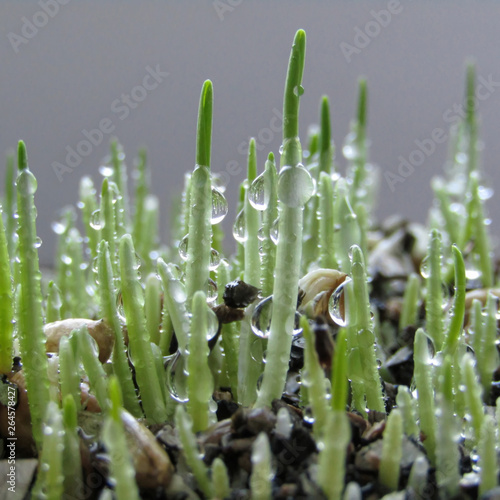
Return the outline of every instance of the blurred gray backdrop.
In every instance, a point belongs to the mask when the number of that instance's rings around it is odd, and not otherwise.
[[[488,184],[499,192],[498,159],[500,155],[500,68],[498,52],[500,45],[500,3],[493,1],[349,1],[279,0],[271,2],[243,0],[218,0],[189,2],[41,0],[37,2],[3,1],[0,5],[0,150],[2,154],[23,138],[27,144],[30,167],[37,177],[38,232],[43,241],[40,253],[43,265],[51,264],[55,238],[49,226],[62,206],[76,203],[80,176],[89,175],[100,185],[99,164],[107,152],[110,138],[116,136],[123,144],[130,168],[139,146],[148,146],[154,191],[160,198],[164,239],[172,200],[182,189],[184,172],[194,167],[196,118],[200,89],[205,78],[214,81],[214,109],[212,167],[214,172],[225,172],[230,210],[227,219],[234,219],[238,184],[244,178],[245,146],[254,135],[260,148],[258,157],[260,170],[269,150],[277,154],[281,140],[279,128],[285,74],[293,35],[299,27],[307,31],[307,52],[300,120],[303,140],[310,124],[318,121],[319,98],[325,93],[331,98],[333,133],[341,172],[345,163],[339,152],[355,109],[357,79],[362,75],[368,77],[371,160],[382,168],[379,210],[380,218],[396,212],[409,218],[424,222],[431,199],[430,178],[441,172],[448,148],[444,139],[452,122],[462,113],[465,61],[474,58],[481,87],[478,103],[481,120],[480,133],[485,145],[481,160]],[[400,163],[407,160],[415,169],[401,182],[388,182],[386,176],[397,173]],[[493,219],[492,233],[500,228],[497,196],[487,203]]]

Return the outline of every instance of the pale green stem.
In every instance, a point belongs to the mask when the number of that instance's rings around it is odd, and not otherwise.
[[[109,244],[104,240],[100,241],[98,251],[98,270],[100,307],[102,316],[111,328],[114,335],[114,345],[112,357],[113,370],[118,379],[123,397],[125,408],[133,415],[138,418],[142,416],[142,411],[139,404],[132,378],[127,357],[122,328],[116,305],[116,295],[113,280],[113,273],[111,260],[109,252]]]
[[[398,490],[400,471],[400,464],[402,457],[403,425],[403,420],[402,415],[399,409],[393,409],[389,415],[386,424],[383,437],[383,444],[379,470],[379,482],[391,490],[394,491]]]
[[[206,430],[210,422],[209,405],[212,395],[214,387],[213,380],[208,363],[209,349],[207,341],[207,315],[209,311],[206,301],[206,297],[204,291],[197,291],[193,297],[192,306],[191,336],[189,342],[189,354],[187,360],[188,373],[189,373],[187,384],[189,400],[187,404],[187,409],[192,420],[193,432],[197,432]]]
[[[5,232],[7,237],[8,253],[11,262],[13,261],[16,249],[16,220],[14,216],[16,209],[16,197],[15,178],[16,174],[14,153],[7,156],[5,176],[5,184],[4,188],[5,192],[3,210],[5,217]]]
[[[411,273],[408,278],[407,285],[404,294],[402,307],[399,322],[399,330],[401,331],[408,326],[415,325],[417,321],[418,307],[420,292],[420,279],[419,275],[415,273]]]
[[[369,409],[384,412],[385,408],[382,396],[382,391],[375,351],[375,338],[372,324],[366,275],[365,270],[363,254],[359,246],[354,245],[351,249],[351,271],[354,294],[356,298],[356,326],[361,358],[363,359],[363,371],[367,405]]]
[[[399,384],[396,400],[397,407],[400,409],[403,418],[404,432],[409,436],[418,437],[419,431],[415,416],[415,411],[414,406],[413,399],[410,392],[408,387],[400,385]]]
[[[291,53],[284,98],[284,122],[282,166],[288,166],[290,170],[282,169],[278,183],[278,193],[281,209],[276,260],[275,279],[273,291],[273,312],[271,322],[267,359],[261,388],[259,392],[256,405],[260,407],[269,405],[274,398],[281,398],[288,368],[298,291],[298,284],[301,261],[303,215],[303,205],[311,196],[302,196],[307,188],[303,183],[312,180],[306,176],[299,178],[302,171],[298,165],[302,158],[300,143],[298,136],[298,118],[299,98],[305,53],[305,31],[299,30],[296,35]]]
[[[37,184],[35,177],[28,168],[26,151],[24,143],[19,141],[18,160],[19,173],[17,181],[18,233],[19,241],[18,254],[20,259],[19,266],[18,321],[18,333],[21,354],[23,361],[26,386],[29,396],[29,403],[33,435],[38,447],[42,446],[42,424],[49,401],[49,383],[47,371],[48,366],[47,361],[42,321],[42,299],[40,283],[41,275],[39,270],[38,255],[36,244],[36,233],[34,195]]]
[[[462,364],[464,365],[463,380],[466,389],[465,393],[466,399],[466,403],[471,422],[472,428],[474,432],[473,443],[475,446],[479,441],[481,429],[484,418],[484,411],[482,399],[482,388],[478,381],[474,365],[475,363],[473,358],[467,353],[462,360]]]
[[[147,166],[147,154],[145,149],[141,149],[139,152],[135,174],[136,181],[135,182],[134,212],[133,221],[133,229],[132,233],[134,242],[137,244],[146,236],[144,229],[144,213],[145,201],[149,191],[149,172]]]
[[[268,205],[263,215],[262,232],[263,230],[262,253],[262,296],[266,297],[272,294],[274,282],[274,274],[276,255],[276,245],[271,239],[270,234],[272,226],[278,215],[277,180],[277,172],[273,153],[269,153],[265,166],[264,178],[269,195]]]
[[[443,349],[445,353],[453,355],[459,341],[463,326],[465,310],[466,284],[465,267],[463,258],[461,252],[455,244],[452,247],[452,251],[454,260],[455,274],[455,292],[452,316],[450,322],[447,335]]]
[[[154,367],[151,363],[152,355],[151,345],[146,332],[146,322],[144,314],[144,297],[142,287],[135,268],[136,262],[135,253],[131,236],[127,234],[121,238],[119,252],[123,302],[129,339],[129,349],[135,369],[137,382],[141,395],[142,405],[147,418],[153,423],[163,423],[166,419],[166,408],[157,374]]]
[[[62,303],[61,296],[61,292],[57,286],[53,281],[50,281],[48,285],[48,290],[46,306],[46,323],[49,323],[57,321],[61,319],[61,309]]]
[[[123,500],[139,500],[140,496],[136,481],[133,460],[126,438],[125,431],[121,416],[123,411],[119,384],[116,377],[111,377],[109,384],[110,412],[105,416],[102,432],[102,439],[107,451],[110,461],[110,476],[113,478],[115,485],[116,498]]]
[[[240,333],[239,356],[238,387],[238,393],[241,405],[248,406],[254,403],[257,395],[257,382],[262,370],[262,364],[253,359],[251,353],[252,347],[254,351],[254,357],[258,360],[262,355],[262,345],[252,332],[250,322],[254,307],[250,305],[246,311],[245,318],[241,321]],[[260,283],[260,262],[258,233],[260,222],[260,214],[249,202],[249,187],[255,178],[257,170],[256,147],[254,137],[249,144],[247,182],[244,203],[245,231],[246,239],[244,243],[244,281],[249,284],[258,287]],[[257,345],[253,345],[257,339]]]
[[[498,484],[498,472],[499,470],[497,456],[495,445],[495,423],[493,417],[489,415],[486,415],[481,428],[481,436],[478,449],[480,474],[479,496],[482,497],[486,492],[495,488]]]
[[[218,457],[214,459],[212,465],[212,477],[214,496],[217,500],[222,500],[230,496],[231,492],[228,473],[226,466],[224,462],[221,458]]]
[[[420,430],[426,436],[423,444],[427,452],[431,464],[435,464],[436,442],[436,423],[434,407],[435,407],[432,380],[427,342],[428,338],[420,327],[416,332],[414,346],[414,375],[416,387],[418,394],[418,411],[420,423]]]
[[[80,438],[78,434],[77,410],[80,406],[79,400],[77,403],[74,398],[70,393],[62,398],[63,404],[64,445],[63,456],[64,488],[65,495],[74,495],[76,491],[81,491],[83,483],[82,468],[80,452]]]
[[[112,189],[110,181],[105,177],[102,184],[100,207],[100,220],[101,222],[100,237],[108,243],[110,256],[114,275],[118,276],[117,269],[116,241],[117,225],[113,208],[112,193]]]
[[[86,280],[84,270],[82,269],[83,259],[83,252],[82,239],[79,232],[76,228],[71,228],[68,233],[66,244],[66,248],[67,256],[72,260],[68,267],[69,273],[68,280],[70,311],[71,317],[84,318],[88,316],[88,307],[89,297],[86,290]]]
[[[436,477],[440,493],[440,498],[452,498],[458,493],[460,477],[459,470],[459,462],[460,458],[458,446],[456,439],[458,432],[457,421],[454,414],[453,405],[453,379],[452,360],[450,356],[446,356],[443,362],[440,375],[440,383],[441,389],[437,399],[437,440],[439,444],[436,448]]]
[[[271,451],[268,437],[265,432],[261,432],[257,437],[253,444],[251,457],[252,467],[252,472],[250,478],[250,500],[271,500],[272,496],[272,488],[271,479],[272,475],[271,466]]]
[[[44,422],[43,441],[39,467],[39,472],[32,493],[33,498],[41,498],[48,500],[60,500],[63,496],[63,480],[64,482],[63,467],[64,431],[62,420],[61,412],[56,403],[51,401],[47,406]]]
[[[59,357],[60,387],[61,399],[64,401],[67,396],[71,396],[79,410],[81,405],[80,384],[80,376],[78,368],[79,364],[76,356],[73,350],[69,337],[62,336],[59,345]]]
[[[443,319],[442,306],[443,298],[441,268],[441,235],[438,230],[432,229],[430,234],[428,256],[429,275],[427,279],[426,312],[426,329],[435,346],[436,351],[441,350],[443,341]]]
[[[239,348],[238,335],[238,328],[234,322],[222,325],[222,334],[221,344],[224,351],[224,365],[234,401],[238,401],[237,387],[238,385],[238,352]],[[226,260],[222,260],[217,270],[217,284],[219,293],[222,294],[226,284],[230,282],[229,264]]]
[[[211,246],[211,226],[210,222],[212,210],[210,159],[213,95],[212,84],[208,79],[203,86],[200,99],[198,118],[196,166],[192,174],[190,184],[190,205],[188,246],[186,268],[186,283],[187,305],[191,305],[192,299],[196,291],[206,291],[209,277],[209,269]]]
[[[329,500],[340,500],[342,497],[342,492],[344,488],[347,447],[351,439],[351,428],[349,420],[345,411],[332,411],[328,418],[327,425],[325,431],[325,438],[320,449],[318,460],[318,470],[317,477],[318,483]]]
[[[181,353],[185,354],[187,350],[189,331],[189,323],[188,314],[186,308],[186,293],[183,284],[173,275],[172,271],[162,258],[159,258],[157,262],[158,271],[162,281],[164,293],[164,298],[178,343],[179,349]]]
[[[320,250],[319,263],[321,268],[336,269],[338,265],[335,258],[334,241],[335,222],[334,220],[333,187],[331,178],[329,174],[322,171],[319,178],[319,212],[320,216],[319,227],[319,246]]]
[[[146,279],[145,290],[145,312],[147,328],[151,342],[152,342],[158,345],[160,338],[161,314],[161,286],[156,274],[149,274]]]
[[[6,374],[11,371],[13,350],[13,320],[14,314],[11,269],[6,234],[3,222],[3,213],[0,206],[0,374]]]
[[[318,438],[325,435],[324,434],[330,409],[326,396],[326,381],[324,373],[321,367],[315,347],[314,333],[310,329],[309,323],[306,317],[302,315],[300,324],[303,331],[303,337],[305,342],[304,351],[304,366],[302,370],[302,384],[308,388],[308,395],[315,421],[314,426],[314,433]]]
[[[476,353],[477,367],[485,396],[489,394],[491,389],[492,375],[498,365],[498,353],[496,345],[497,331],[497,321],[498,299],[494,295],[490,293],[487,298],[486,309],[487,313],[484,319],[484,325],[482,329],[482,334],[478,348],[475,352]]]
[[[348,387],[347,370],[348,372],[347,364],[348,360],[347,355],[347,331],[344,329],[339,332],[336,341],[336,346],[333,361],[333,367],[331,383],[331,390],[332,394],[331,399],[332,410],[340,412],[345,410],[347,402]]]
[[[213,498],[213,487],[209,477],[209,473],[208,469],[199,453],[196,438],[193,432],[191,418],[185,411],[182,405],[177,405],[175,412],[175,423],[182,446],[186,462],[192,472],[200,490],[208,498]]]
[[[113,180],[117,190],[115,208],[117,237],[119,238],[124,234],[129,231],[130,224],[129,217],[130,216],[127,183],[127,175],[125,165],[123,161],[124,157],[123,148],[116,140],[112,140],[110,144],[111,156],[111,161],[113,169]]]
[[[96,197],[96,191],[92,179],[86,176],[80,180],[79,193],[80,204],[85,232],[87,239],[87,244],[91,254],[92,259],[97,256],[97,246],[100,239],[100,231],[93,228],[90,224],[92,213],[99,208],[98,207]]]
[[[108,392],[108,379],[103,367],[99,361],[95,342],[88,332],[87,326],[83,325],[79,329],[73,330],[72,335],[76,340],[78,344],[78,351],[93,392],[102,411],[106,411],[109,407]]]

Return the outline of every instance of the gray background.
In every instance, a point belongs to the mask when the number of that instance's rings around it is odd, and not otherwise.
[[[45,266],[51,262],[55,238],[49,227],[61,206],[77,202],[79,177],[87,173],[100,185],[99,165],[108,148],[109,138],[115,134],[124,145],[129,167],[140,145],[148,146],[154,192],[160,196],[164,234],[172,197],[181,191],[184,172],[193,168],[197,108],[202,82],[209,77],[215,85],[212,167],[215,172],[241,167],[241,172],[228,176],[229,220],[234,218],[238,182],[242,181],[245,162],[241,144],[273,125],[273,109],[281,110],[285,74],[291,43],[296,29],[303,28],[307,31],[307,53],[304,80],[305,93],[301,101],[301,134],[304,139],[308,125],[317,121],[320,95],[330,95],[338,163],[343,171],[340,149],[354,111],[358,76],[367,76],[369,87],[369,134],[372,140],[371,159],[385,172],[397,172],[400,155],[407,159],[417,147],[415,141],[429,138],[436,127],[448,131],[449,109],[462,104],[465,60],[475,58],[478,76],[499,82],[500,5],[495,1],[471,2],[453,0],[434,2],[402,1],[397,13],[349,62],[342,52],[341,43],[355,45],[356,30],[377,32],[372,11],[387,10],[389,1],[354,2],[221,0],[217,2],[108,2],[65,0],[65,5],[15,51],[11,43],[12,34],[21,36],[25,20],[44,24],[40,2],[3,1],[0,6],[0,153],[14,147],[21,138],[26,141],[31,168],[37,177],[38,232],[44,242],[39,252]],[[440,143],[415,171],[392,191],[382,176],[379,210],[380,217],[396,212],[415,220],[425,221],[431,199],[430,178],[442,171],[448,145]],[[481,118],[481,135],[486,145],[481,157],[487,183],[499,191],[498,159],[499,155],[500,87],[494,87],[487,98],[478,103]],[[95,128],[103,118],[109,118],[115,128],[78,166],[59,181],[52,168],[54,162],[65,163],[66,146],[74,148],[84,137],[82,131]],[[148,65],[169,73],[123,121],[112,109],[112,103],[141,83]],[[260,170],[269,150],[278,151],[281,134],[261,135],[267,144],[258,154]],[[499,205],[495,198],[487,203],[494,220],[493,231],[498,231],[500,220],[494,221]]]

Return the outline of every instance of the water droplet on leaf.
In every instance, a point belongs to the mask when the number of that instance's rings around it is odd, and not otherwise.
[[[185,235],[182,239],[179,244],[178,251],[180,256],[182,260],[187,261],[188,257],[188,236],[190,235]]]
[[[345,308],[345,296],[344,292],[346,283],[350,282],[351,280],[348,276],[335,290],[330,297],[328,304],[328,309],[330,316],[335,323],[340,326],[343,327],[347,325],[347,320]]]
[[[266,185],[265,172],[256,177],[250,187],[248,193],[248,197],[249,201],[253,208],[260,211],[265,211],[269,203],[269,195],[270,197],[269,189],[266,189]]]
[[[224,219],[228,212],[228,204],[226,199],[224,195],[216,188],[212,188],[212,208],[211,223],[212,225],[220,223]]]
[[[99,230],[103,229],[104,225],[104,221],[101,218],[101,213],[99,209],[98,209],[94,211],[93,211],[90,216],[89,223],[90,227],[95,230]]]
[[[273,297],[271,296],[267,297],[258,303],[252,314],[251,325],[252,332],[259,337],[266,339],[269,337],[270,333],[273,303]],[[300,326],[300,315],[296,310],[295,313],[294,324],[292,334],[294,336],[302,333],[302,329]]]
[[[235,220],[233,227],[233,238],[240,243],[244,243],[247,239],[245,220],[244,210],[242,209],[238,214]]]
[[[314,191],[314,184],[311,175],[300,163],[298,166],[293,167],[289,166],[285,166],[281,169],[278,180],[278,199],[289,207],[303,207],[306,202],[310,199]]]

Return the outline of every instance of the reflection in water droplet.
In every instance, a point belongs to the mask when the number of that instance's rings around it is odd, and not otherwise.
[[[93,211],[91,215],[90,214],[89,223],[90,227],[95,230],[99,230],[103,228],[104,226],[104,222],[101,218],[101,213],[99,209]]]
[[[185,235],[182,239],[179,244],[178,251],[180,256],[182,260],[187,261],[188,257],[188,235]]]
[[[330,297],[328,304],[328,309],[330,316],[335,323],[344,328],[347,324],[347,318],[345,308],[345,297],[344,293],[345,289],[345,285],[351,281],[351,278],[347,277],[335,290]]]
[[[269,196],[270,194],[268,189],[266,189],[265,174],[264,172],[255,178],[250,187],[248,193],[248,197],[249,201],[253,208],[257,210],[262,211],[266,210],[269,202]]]
[[[288,166],[284,166],[280,171],[278,179],[278,199],[289,207],[302,207],[311,197],[314,191],[314,183],[309,171],[300,164],[294,167]]]
[[[281,156],[282,155],[284,150],[284,146],[282,143],[279,148],[279,152]]]
[[[224,195],[216,188],[212,188],[212,207],[211,224],[218,224],[224,219],[228,212],[228,204],[226,199]]]
[[[218,331],[219,327],[219,321],[215,313],[211,308],[207,308],[207,340],[209,341],[213,338],[214,338]]]
[[[257,236],[259,240],[260,241],[264,241],[264,240],[266,236],[265,232],[263,227],[260,227],[258,231]]]
[[[211,249],[210,259],[209,270],[213,271],[217,269],[220,263],[220,256],[216,249]]]
[[[258,338],[254,338],[251,344],[250,349],[250,353],[251,357],[255,362],[259,363],[266,363],[266,359],[267,351],[266,352],[267,344],[267,339]]]
[[[420,272],[421,276],[425,279],[428,279],[430,275],[430,271],[429,258],[427,255],[421,262],[420,268]]]
[[[273,243],[277,245],[278,244],[279,232],[279,218],[280,217],[276,218],[271,227],[270,233],[270,237]]]
[[[304,93],[304,87],[301,85],[293,87],[293,91],[294,95],[301,97]]]
[[[306,407],[304,411],[304,422],[306,422],[308,424],[313,425],[315,421],[315,419],[313,415],[312,410],[310,407]]]
[[[179,403],[186,403],[189,399],[187,393],[186,359],[178,352],[170,356],[166,357],[164,365],[165,369],[166,385],[168,391],[172,399]]]
[[[31,194],[31,195],[35,193],[37,189],[37,181],[35,177],[31,171],[24,168],[19,174],[16,180],[16,185],[19,191],[24,193]]]
[[[267,297],[258,303],[252,314],[251,325],[252,332],[259,337],[265,339],[269,338],[271,324],[273,301],[272,295]],[[295,312],[294,325],[292,333],[293,337],[303,332],[300,326],[300,315],[296,310]]]
[[[215,282],[211,279],[209,279],[208,282],[206,295],[207,299],[206,299],[208,303],[212,303],[213,302],[217,299],[218,295],[217,290],[217,286]]]
[[[244,243],[247,239],[245,220],[244,210],[242,209],[238,214],[235,220],[233,227],[233,238],[240,243]]]
[[[36,249],[40,248],[42,244],[42,240],[41,238],[37,236],[35,240],[33,245]]]

